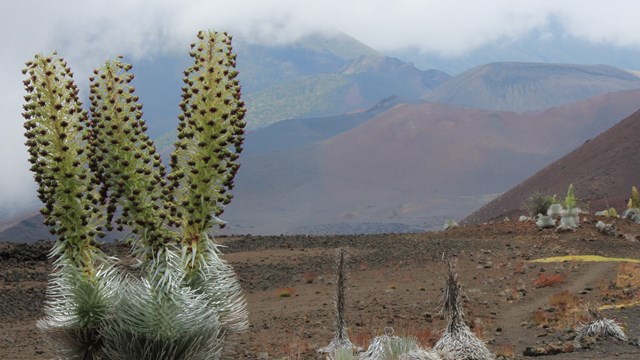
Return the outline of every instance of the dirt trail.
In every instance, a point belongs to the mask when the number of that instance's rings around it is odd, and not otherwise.
[[[516,352],[521,353],[525,347],[530,346],[534,343],[536,339],[531,339],[530,334],[522,333],[521,328],[527,325],[534,311],[548,306],[549,302],[549,296],[561,290],[555,287],[551,288],[535,289],[528,292],[526,296],[519,301],[504,307],[499,320],[496,322],[503,328],[501,339],[502,342],[513,344],[516,346]],[[614,276],[619,264],[617,263],[597,263],[593,262],[582,264],[578,274],[570,276],[566,284],[562,286],[562,291],[566,290],[573,294],[577,294],[581,292],[585,292],[585,289],[595,289],[603,280],[610,279]],[[544,333],[542,328],[540,334]]]

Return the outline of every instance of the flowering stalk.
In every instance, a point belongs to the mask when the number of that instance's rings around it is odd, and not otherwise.
[[[41,212],[45,217],[45,224],[49,226],[51,234],[57,235],[57,241],[51,253],[56,269],[49,283],[45,316],[38,324],[51,338],[58,341],[57,352],[65,357],[89,359],[98,358],[101,350],[99,329],[115,299],[112,289],[117,279],[108,259],[96,246],[95,237],[101,234],[103,217],[100,211],[100,199],[95,187],[95,178],[86,166],[87,160],[86,147],[90,137],[87,127],[87,115],[82,109],[78,96],[78,91],[66,62],[55,54],[50,57],[37,55],[22,72],[29,76],[24,82],[26,91],[24,113],[27,144],[40,199],[44,204]]]
[[[65,259],[84,271],[89,275],[94,272],[93,260],[96,251],[94,239],[101,229],[99,225],[102,221],[98,206],[99,200],[94,188],[91,173],[83,166],[86,161],[87,117],[78,98],[78,90],[73,81],[72,74],[63,59],[56,57],[48,57],[37,55],[34,60],[27,63],[27,67],[23,72],[29,76],[24,82],[27,91],[24,117],[27,141],[30,155],[31,168],[38,186],[39,199],[45,204],[41,211],[45,218],[45,224],[50,227],[50,232],[59,237],[53,254],[60,259]]]
[[[200,31],[197,36],[198,40],[192,44],[190,55],[194,60],[194,64],[184,72],[184,83],[178,129],[178,137],[171,155],[171,172],[168,177],[174,205],[171,214],[180,230],[183,263],[185,267],[185,280],[187,285],[207,295],[212,306],[219,310],[218,316],[224,329],[220,336],[225,336],[246,330],[248,326],[246,303],[236,276],[231,267],[219,258],[218,247],[209,235],[211,227],[225,225],[218,217],[232,198],[229,191],[233,189],[233,179],[239,168],[237,161],[244,140],[245,110],[235,66],[236,55],[232,52],[231,37],[224,33]]]
[[[136,237],[134,241],[134,251],[141,261],[149,260],[166,244],[174,241],[173,234],[165,225],[168,214],[166,209],[169,192],[166,188],[165,169],[153,143],[146,134],[147,127],[142,117],[142,107],[130,82],[135,76],[128,72],[133,66],[123,63],[119,58],[113,61],[108,61],[100,68],[93,71],[95,76],[91,76],[90,95],[92,120],[90,124],[94,135],[92,144],[91,167],[98,177],[102,186],[101,193],[103,201],[108,202],[107,211],[107,220],[110,225],[118,207],[122,208],[122,215],[115,220],[119,230],[126,226],[131,228]]]
[[[628,209],[640,209],[640,195],[636,186],[632,186],[631,195],[631,196],[628,202]]]
[[[236,55],[232,53],[231,38],[226,33],[208,32],[198,32],[198,42],[192,44],[190,55],[194,60],[194,65],[185,71],[184,83],[178,129],[178,139],[175,144],[175,149],[171,156],[171,165],[172,171],[169,177],[176,203],[175,214],[180,222],[184,244],[195,244],[202,240],[202,235],[215,225],[223,225],[218,218],[232,197],[229,192],[234,186],[233,179],[239,167],[237,160],[244,138],[245,116],[244,102],[240,100],[241,92],[235,69]]]

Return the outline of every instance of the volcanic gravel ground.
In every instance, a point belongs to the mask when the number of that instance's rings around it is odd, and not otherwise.
[[[524,349],[556,342],[571,343],[575,335],[572,326],[586,307],[638,301],[640,278],[626,286],[614,286],[621,268],[620,262],[592,263],[585,262],[531,263],[534,258],[569,255],[598,255],[640,259],[640,226],[619,219],[616,224],[621,237],[604,236],[596,231],[594,224],[599,219],[587,218],[576,232],[558,233],[553,230],[538,231],[533,223],[512,221],[457,228],[444,232],[413,234],[343,236],[226,237],[217,239],[222,246],[223,257],[236,269],[248,301],[251,328],[239,338],[234,359],[320,359],[315,350],[328,344],[332,337],[335,256],[337,248],[346,248],[348,253],[347,303],[346,314],[351,340],[364,347],[387,326],[393,326],[397,334],[416,336],[424,346],[433,345],[446,323],[439,313],[446,266],[442,257],[451,259],[463,285],[466,320],[494,353],[522,359]],[[32,245],[0,243],[0,359],[49,359],[52,355],[51,348],[34,325],[42,315],[47,280],[53,264],[46,258],[52,243],[40,242]],[[640,333],[640,307],[629,307],[605,311],[603,315],[621,320],[632,342],[599,341],[586,349],[555,355],[554,359],[640,359],[640,347],[636,346]],[[561,310],[549,300],[563,291],[578,302],[578,311],[568,313],[571,319],[559,324],[536,323],[536,315],[552,317]],[[561,280],[549,287],[536,287],[533,280],[557,274]],[[104,246],[106,252],[126,258],[127,246],[108,244]]]

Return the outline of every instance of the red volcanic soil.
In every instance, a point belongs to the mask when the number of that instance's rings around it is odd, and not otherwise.
[[[615,222],[621,237],[605,236],[596,231],[594,224],[599,218],[586,217],[576,232],[558,233],[553,230],[538,231],[531,222],[508,222],[456,228],[449,231],[415,234],[317,237],[295,236],[273,237],[232,237],[218,239],[225,247],[223,256],[236,270],[248,301],[251,327],[240,339],[234,359],[322,359],[314,352],[320,347],[327,345],[332,337],[332,301],[335,289],[333,264],[336,248],[346,248],[350,255],[347,285],[346,316],[351,340],[363,346],[387,326],[395,327],[396,333],[416,336],[424,346],[432,345],[438,338],[446,322],[438,314],[446,266],[442,261],[443,254],[452,259],[463,286],[466,320],[494,353],[522,359],[526,347],[558,342],[571,349],[576,321],[585,319],[585,307],[638,301],[640,269],[632,264],[568,262],[538,264],[529,261],[541,257],[588,254],[616,257],[640,258],[640,225],[621,220]],[[51,244],[42,242],[35,244],[0,243],[0,359],[51,359],[51,348],[34,326],[41,316],[47,278],[52,266],[46,255]],[[613,358],[629,360],[639,358],[640,308],[630,306],[622,309],[605,311],[604,315],[622,322],[631,342],[601,341],[586,349],[575,348],[573,352],[557,355],[552,359],[594,359]],[[126,246],[107,245],[105,251],[123,256]],[[543,279],[548,282],[548,287],[537,287]]]
[[[399,222],[425,218],[436,215],[459,218],[485,203],[485,197],[502,192],[528,177],[537,170],[579,146],[586,140],[606,130],[638,109],[640,90],[635,90],[604,95],[585,101],[538,112],[521,113],[459,108],[438,104],[399,105],[355,128],[322,143],[318,158],[322,159],[322,171],[317,175],[322,179],[325,190],[319,204],[331,204],[330,208],[347,218],[358,218],[395,219]]]
[[[626,118],[610,129],[585,143],[577,149],[546,167],[518,185],[484,206],[466,218],[464,222],[479,223],[502,216],[520,208],[523,201],[531,194],[537,191],[549,194],[565,195],[569,184],[573,183],[577,197],[594,212],[615,206],[620,212],[626,208],[626,202],[630,195],[632,186],[640,184],[640,163],[638,156],[640,149],[640,111]]]

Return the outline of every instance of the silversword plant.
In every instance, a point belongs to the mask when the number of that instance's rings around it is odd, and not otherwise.
[[[147,128],[139,100],[131,83],[134,76],[130,71],[132,66],[117,58],[96,69],[90,79],[90,114],[83,109],[73,75],[66,62],[55,54],[51,56],[37,55],[24,69],[26,91],[24,113],[27,145],[46,224],[57,239],[51,254],[54,259],[54,270],[49,284],[44,318],[37,324],[54,343],[59,359],[218,359],[227,351],[234,335],[248,328],[246,304],[234,271],[219,256],[219,250],[210,233],[213,227],[225,225],[219,218],[231,198],[234,177],[239,167],[237,161],[244,138],[244,110],[230,37],[225,33],[199,32],[190,54],[195,62],[185,73],[177,140],[171,158],[171,173],[167,173],[153,142],[146,134]],[[117,259],[104,255],[96,240],[114,227],[131,230],[130,245],[139,269],[136,276],[115,266]]]

